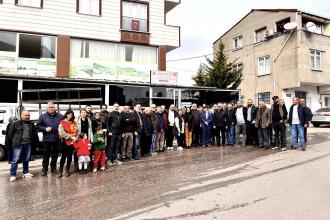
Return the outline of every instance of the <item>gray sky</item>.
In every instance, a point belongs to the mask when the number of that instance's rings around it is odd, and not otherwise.
[[[167,24],[176,25],[181,26],[181,47],[167,54],[167,60],[179,59],[184,58],[198,56],[212,53],[212,43],[236,23],[252,9],[287,8],[299,9],[305,11],[325,16],[330,18],[330,7],[329,0],[255,0],[238,0],[234,1],[214,0],[181,0],[181,4],[167,14]],[[192,85],[194,82],[190,79],[196,72],[200,63],[206,60],[203,58],[199,59],[194,59],[186,61],[172,62],[167,62],[167,71],[175,71],[179,73],[179,84],[184,85]]]

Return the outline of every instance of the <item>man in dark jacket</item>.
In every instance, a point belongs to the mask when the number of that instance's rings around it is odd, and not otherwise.
[[[131,111],[130,113],[130,109],[129,106],[124,106],[124,108],[122,112],[122,120],[121,124],[122,128],[121,127],[122,133],[122,142],[120,155],[121,157],[121,161],[125,161],[133,159],[132,158],[133,139],[134,135],[137,135],[137,122],[135,117]]]
[[[10,174],[10,181],[13,182],[16,180],[16,175],[18,164],[20,157],[22,157],[23,163],[23,177],[32,177],[33,175],[29,173],[29,163],[31,152],[32,145],[36,146],[39,140],[38,137],[35,125],[30,121],[30,113],[27,111],[23,111],[21,114],[21,120],[16,121],[10,126],[6,135],[7,143],[13,147],[13,160],[11,165]]]
[[[137,123],[137,127],[136,132],[134,136],[134,138],[132,154],[133,159],[138,160],[140,159],[141,155],[141,147],[140,143],[142,127],[143,127],[142,114],[141,105],[139,104],[137,104],[133,113],[132,113],[134,116]]]
[[[304,127],[307,127],[308,121],[307,117],[306,112],[303,106],[299,104],[299,98],[295,97],[292,100],[292,106],[290,107],[288,123],[289,123],[291,127],[292,137],[292,141],[291,148],[296,150],[297,146],[297,135],[299,138],[300,146],[304,152],[306,150],[305,146],[304,135]]]
[[[307,128],[308,128],[313,116],[312,112],[310,108],[306,106],[305,101],[305,99],[301,98],[299,101],[300,105],[302,105],[304,107],[306,116],[307,118],[307,127],[304,127],[304,135],[305,145],[307,145]]]
[[[246,130],[246,145],[250,146],[251,145],[258,145],[258,131],[255,125],[255,120],[257,115],[258,109],[253,103],[253,102],[250,98],[247,103],[247,111]]]
[[[38,131],[43,133],[43,143],[44,151],[42,165],[43,166],[42,171],[42,176],[46,176],[48,171],[49,162],[49,158],[51,157],[51,161],[50,165],[52,174],[57,172],[56,167],[57,163],[59,148],[59,139],[58,132],[59,122],[62,120],[63,116],[55,111],[55,106],[53,102],[49,102],[47,105],[47,112],[40,115],[36,127]]]
[[[107,156],[109,163],[109,165],[114,165],[112,164],[118,165],[122,163],[118,159],[118,153],[121,140],[121,128],[122,116],[120,112],[119,114],[119,104],[115,102],[113,106],[113,111],[109,113],[108,117],[107,118],[107,129],[109,138],[108,139],[108,147]]]
[[[218,147],[222,146],[220,145],[225,146],[226,142],[226,132],[227,116],[227,112],[224,110],[223,105],[224,104],[219,103],[217,107],[218,107],[214,112],[214,119],[213,117],[214,123],[214,127],[216,131],[216,132],[215,136],[217,141],[217,145]],[[220,131],[221,133],[221,137],[222,141],[220,143]]]
[[[275,134],[275,145],[276,146],[271,149],[278,149],[280,146],[282,151],[286,150],[286,142],[285,125],[287,118],[288,113],[285,104],[281,103],[280,104],[280,100],[278,96],[274,96],[272,97],[273,103],[271,107],[272,124]]]
[[[141,152],[142,156],[151,156],[151,149],[153,129],[152,122],[150,114],[150,109],[151,108],[147,107],[142,115],[142,122],[143,124],[141,138]]]
[[[191,111],[193,116],[193,120],[192,137],[192,144],[194,147],[198,147],[200,146],[200,142],[201,124],[201,113],[197,108],[197,104],[195,103],[193,103],[191,109]]]
[[[236,121],[235,108],[234,110],[232,104],[228,104],[227,107],[226,114],[227,112],[227,141],[228,145],[234,145],[235,141],[235,129]]]
[[[156,105],[154,104],[153,103],[150,107],[150,116],[152,121],[153,129],[152,140],[151,149],[152,153],[155,153],[156,151],[156,142],[157,138],[158,124],[158,119],[156,110]]]

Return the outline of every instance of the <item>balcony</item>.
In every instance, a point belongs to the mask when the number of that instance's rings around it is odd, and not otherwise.
[[[173,9],[174,8],[181,3],[181,0],[165,0],[165,13],[167,13]]]

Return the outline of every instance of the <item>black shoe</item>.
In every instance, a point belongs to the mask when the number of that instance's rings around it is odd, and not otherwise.
[[[46,171],[42,171],[41,176],[47,176],[47,172]]]
[[[57,169],[56,168],[52,168],[54,169],[51,169],[51,173],[57,173]]]
[[[87,174],[88,170],[86,168],[84,171],[84,174]]]
[[[302,148],[302,151],[306,151],[306,148]]]

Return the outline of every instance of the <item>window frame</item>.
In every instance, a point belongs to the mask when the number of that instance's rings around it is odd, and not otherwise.
[[[233,68],[237,71],[241,70],[241,68],[242,70],[244,66],[242,62],[238,63],[234,63],[233,65]]]
[[[258,98],[258,105],[261,100],[265,102],[267,104],[271,104],[270,101],[270,92],[259,92],[258,94],[257,92]],[[264,94],[268,95],[268,96],[267,100],[263,98],[260,98],[261,95],[266,95]]]
[[[133,32],[144,33],[149,33],[150,29],[150,3],[146,1],[127,0],[121,0],[121,4],[120,21],[120,30],[125,31]],[[123,16],[124,18],[123,11],[123,6],[124,2],[134,3],[141,4],[145,4],[147,7],[147,30],[146,32],[140,31],[128,30],[123,28]]]
[[[275,23],[276,31],[276,33],[281,33],[281,34],[285,33],[284,24],[282,28],[283,30],[284,31],[280,31],[279,28],[280,27],[282,23],[287,23],[291,22],[291,17],[287,17],[285,18],[280,20]]]
[[[43,0],[40,0],[40,7],[30,6],[26,5],[22,5],[17,2],[20,0],[15,0],[15,5],[18,6],[23,7],[34,8],[43,9]],[[2,4],[2,0],[0,0],[1,2],[0,3]]]
[[[266,30],[264,32],[268,31],[267,30],[267,26],[265,26],[263,27],[258,29],[254,31],[255,36],[254,41],[255,39],[255,43],[259,43],[265,41],[265,38],[264,37],[258,41],[257,38],[257,32],[259,32],[263,30]]]
[[[234,38],[233,39],[233,50],[236,51],[234,50],[239,50],[243,48],[243,35],[239,35],[241,36],[238,36]],[[236,47],[236,41],[239,41],[240,42],[240,46],[238,47]]]
[[[311,63],[311,70],[318,71],[323,71],[323,51],[314,49],[310,49],[310,57],[311,59],[313,56],[315,66],[312,65],[313,64],[311,60],[310,58]],[[320,57],[320,68],[316,68],[316,57],[317,57],[316,53],[317,53],[321,54],[319,55]],[[313,53],[315,54],[312,54]]]
[[[264,56],[257,58],[257,65],[258,67],[257,76],[261,76],[270,75],[271,73],[271,68],[270,55],[265,55],[267,56]],[[260,69],[259,67],[259,63],[262,58],[264,63],[263,70],[265,71],[261,74],[259,71]],[[266,58],[268,58],[269,62],[268,61],[269,65],[269,71],[267,74],[266,69],[267,71],[266,62]]]
[[[80,0],[76,0],[76,13],[79,14],[84,15],[95,16],[99,17],[102,16],[102,0],[98,0],[99,2],[99,13],[97,14],[92,14],[84,13],[79,11],[80,7]]]
[[[17,59],[32,59],[36,60],[47,59],[56,60],[57,58],[57,38],[56,36],[48,35],[33,34],[27,33],[17,33],[17,42],[18,42],[16,50],[17,54]],[[20,38],[21,40],[21,35],[29,36],[33,36],[40,37],[40,56],[39,58],[33,57],[26,57],[20,56],[20,49],[21,43]],[[54,38],[54,58],[50,57],[51,58],[43,57],[42,56],[42,50],[41,52],[42,46],[42,38],[45,37]]]

